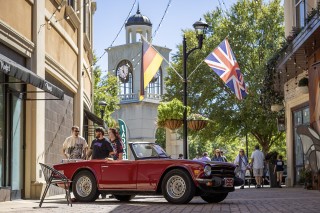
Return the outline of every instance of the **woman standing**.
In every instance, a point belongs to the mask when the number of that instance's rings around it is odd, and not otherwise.
[[[234,162],[235,165],[236,163],[237,168],[237,172],[239,177],[245,182],[245,174],[248,167],[248,160],[245,154],[243,149],[241,149],[239,150],[239,154],[236,158]],[[240,189],[244,189],[244,185],[243,184],[240,188]]]
[[[113,128],[109,128],[108,133],[108,135],[114,150],[114,160],[122,160],[123,158],[123,146],[121,140],[121,138],[117,130],[118,129]]]

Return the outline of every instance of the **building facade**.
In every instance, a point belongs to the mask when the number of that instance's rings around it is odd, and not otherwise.
[[[93,58],[92,51],[92,17],[96,7],[95,1],[87,0],[18,0],[12,1],[0,0],[0,129],[0,200],[27,198],[39,198],[41,193],[44,181],[39,162],[51,165],[62,161],[62,145],[66,137],[70,136],[72,125],[78,125],[82,134],[88,139],[88,125],[92,124],[91,119],[101,123],[101,119],[95,120],[95,116],[91,113],[93,100],[91,67]]]
[[[137,12],[127,20],[125,27],[126,29],[126,44],[121,45],[108,48],[108,71],[119,77],[120,95],[120,109],[113,114],[114,119],[121,119],[125,121],[127,126],[128,141],[155,141],[157,110],[161,97],[166,91],[164,85],[164,80],[167,75],[167,70],[168,64],[163,60],[162,64],[153,79],[146,88],[144,98],[141,102],[139,99],[141,84],[141,69],[142,49],[141,34],[151,43],[152,35],[152,24],[148,17],[141,14],[138,6]],[[165,47],[155,46],[154,44],[155,49],[169,62],[169,54],[171,50]]]
[[[301,141],[296,132],[298,126],[302,124],[309,125],[319,134],[320,132],[320,96],[319,92],[320,68],[320,16],[319,12],[320,6],[319,0],[290,0],[284,1],[285,21],[285,32],[287,39],[288,46],[283,49],[282,53],[278,59],[275,86],[284,97],[284,101],[286,132],[287,158],[287,186],[293,186],[299,184],[300,176],[300,170],[310,163],[306,159]],[[299,81],[304,78],[308,78],[308,92],[302,91],[299,86]]]

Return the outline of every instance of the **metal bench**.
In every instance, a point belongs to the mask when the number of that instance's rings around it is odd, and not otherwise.
[[[51,184],[58,185],[56,184],[60,184],[64,185],[65,192],[66,194],[66,198],[69,206],[69,204],[70,204],[72,208],[72,204],[70,192],[70,185],[72,181],[71,181],[63,174],[51,167],[42,163],[39,163],[40,165],[46,181],[46,186],[41,198],[40,202],[39,207],[41,207],[45,197]]]

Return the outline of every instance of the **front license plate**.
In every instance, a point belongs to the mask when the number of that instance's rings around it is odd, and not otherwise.
[[[233,187],[234,183],[234,179],[232,178],[225,178],[224,181],[224,187]]]

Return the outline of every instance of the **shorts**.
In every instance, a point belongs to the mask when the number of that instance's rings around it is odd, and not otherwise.
[[[277,175],[278,176],[283,175],[283,171],[276,171]]]
[[[262,178],[263,174],[263,168],[261,168],[257,169],[253,168],[253,175],[256,176],[261,176]]]

